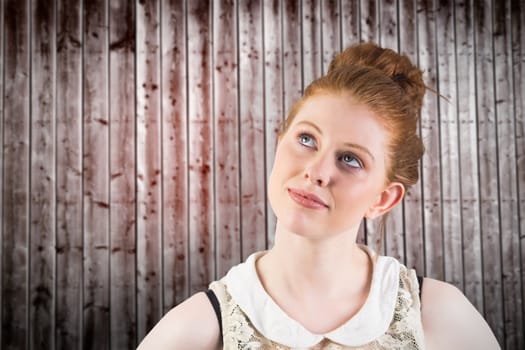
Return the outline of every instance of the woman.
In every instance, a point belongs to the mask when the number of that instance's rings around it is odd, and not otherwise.
[[[269,200],[277,218],[274,246],[269,251],[252,254],[246,262],[232,268],[224,278],[211,284],[207,293],[198,293],[170,311],[144,339],[138,349],[278,349],[301,348],[346,349],[499,349],[494,336],[485,321],[459,290],[448,284],[428,278],[421,279],[395,259],[377,255],[371,250],[355,242],[361,219],[385,218],[387,213],[402,201],[405,191],[418,180],[418,162],[423,153],[423,146],[415,131],[425,89],[421,72],[404,56],[372,44],[360,44],[344,51],[333,60],[326,75],[314,81],[292,109],[281,131],[268,188]]]

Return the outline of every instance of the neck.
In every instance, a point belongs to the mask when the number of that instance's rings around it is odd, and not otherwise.
[[[276,232],[276,238],[274,246],[262,259],[259,265],[262,280],[272,279],[268,283],[277,282],[292,293],[303,293],[307,290],[313,293],[322,293],[326,295],[336,294],[340,291],[346,290],[345,286],[355,286],[357,281],[367,282],[371,271],[369,257],[355,242],[357,232],[347,232],[321,239],[312,239],[287,231],[277,223]]]

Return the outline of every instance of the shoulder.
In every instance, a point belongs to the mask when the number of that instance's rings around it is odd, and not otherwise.
[[[425,278],[422,289],[421,312],[425,339],[428,349],[439,349],[444,348],[451,349],[500,349],[500,348],[490,328],[484,319],[459,289],[452,285],[444,282],[429,278]]]
[[[172,309],[163,317],[143,340],[137,350],[146,350],[153,349],[157,350],[168,349],[218,349],[220,344],[220,333],[218,321],[213,308],[208,298],[204,292],[199,292]]]

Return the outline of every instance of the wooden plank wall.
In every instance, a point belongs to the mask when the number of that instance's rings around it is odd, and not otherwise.
[[[165,312],[218,277],[253,252],[272,246],[275,219],[265,198],[280,123],[308,83],[325,72],[332,56],[352,43],[371,40],[406,54],[424,70],[426,83],[443,97],[429,91],[425,98],[420,129],[427,151],[421,163],[421,181],[409,190],[403,204],[390,215],[382,250],[428,276],[445,280],[459,287],[488,321],[504,349],[525,349],[525,230],[525,6],[521,0],[226,0],[222,1],[118,0],[2,0],[0,8],[0,199],[0,274],[0,349],[132,349]],[[378,223],[368,221],[361,226],[358,240],[373,245],[378,242]]]

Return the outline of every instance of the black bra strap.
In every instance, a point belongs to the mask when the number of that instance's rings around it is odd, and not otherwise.
[[[220,305],[216,296],[214,292],[210,289],[209,289],[205,291],[205,292],[209,300],[212,305],[216,315],[219,324],[220,332],[220,339],[222,339],[223,332],[222,329],[222,318],[220,309]]]
[[[423,276],[419,276],[418,274],[417,278],[419,285],[419,296],[421,302],[421,300],[422,290],[424,278]]]

